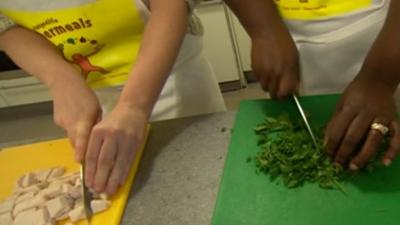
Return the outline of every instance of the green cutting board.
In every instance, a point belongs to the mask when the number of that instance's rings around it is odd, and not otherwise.
[[[238,112],[225,165],[212,223],[214,225],[400,225],[400,163],[398,159],[391,167],[377,170],[370,174],[364,173],[358,175],[343,184],[348,195],[336,190],[327,190],[321,189],[315,184],[310,184],[294,189],[287,189],[278,178],[274,183],[264,174],[257,174],[254,162],[247,162],[248,157],[255,156],[259,149],[257,145],[257,138],[254,132],[254,127],[262,121],[265,116],[276,116],[283,112],[287,112],[291,115],[299,116],[293,101],[279,102],[268,100],[253,100],[242,102]],[[301,103],[310,117],[310,123],[315,126],[325,125],[332,113],[338,98],[336,94],[326,96],[313,96],[300,98]]]

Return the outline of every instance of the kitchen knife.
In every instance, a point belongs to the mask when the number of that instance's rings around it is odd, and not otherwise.
[[[93,196],[92,194],[86,185],[85,180],[85,164],[84,160],[81,164],[80,169],[80,174],[82,181],[82,192],[84,208],[87,221],[89,225],[91,224],[91,220],[93,213],[92,209],[91,208],[91,204],[90,204],[93,198]]]
[[[300,113],[304,123],[305,123],[307,130],[311,138],[314,145],[315,149],[318,149],[318,147],[315,136],[311,128],[307,118],[304,112],[303,108],[300,103],[296,95],[294,94],[292,95],[295,102],[298,110]]]

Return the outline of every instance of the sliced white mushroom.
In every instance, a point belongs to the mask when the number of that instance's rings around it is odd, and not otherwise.
[[[43,207],[45,206],[48,199],[43,195],[41,195],[39,194],[30,199],[27,200],[16,204],[13,213],[13,215],[16,216],[20,213],[24,211],[29,210],[33,208],[38,208]]]
[[[34,185],[32,185],[28,187],[23,188],[19,188],[15,189],[14,193],[18,195],[21,195],[30,192],[36,193],[45,188],[49,185],[48,184],[47,182],[42,182]]]
[[[36,211],[35,209],[31,209],[26,211],[25,211],[17,215],[15,218],[13,225],[35,225],[33,218],[34,220],[35,211]]]
[[[15,203],[16,199],[15,197],[11,197],[5,200],[1,203],[0,204],[0,214],[2,214],[7,212],[11,212],[13,210]]]
[[[64,213],[55,218],[56,221],[60,221],[68,218],[68,213],[72,210],[68,209],[67,208],[66,212],[62,212]]]
[[[45,207],[48,200],[48,199],[45,195],[41,194],[36,195],[33,199],[32,197],[31,201],[33,206],[36,207]]]
[[[80,179],[80,174],[76,172],[75,173],[71,173],[67,175],[60,178],[62,180],[65,182],[69,183],[69,184],[73,185],[77,182],[76,181]]]
[[[69,191],[68,195],[75,199],[75,200],[81,198],[82,196],[82,190],[81,186],[76,186],[78,187],[71,187],[73,188]]]
[[[86,218],[85,211],[83,205],[79,205],[81,206],[78,206],[71,211],[70,211],[68,215],[70,219],[72,222],[76,222],[82,219]]]
[[[81,186],[82,185],[82,181],[80,178],[76,180],[74,184],[74,187]]]
[[[79,198],[75,200],[73,209],[78,208],[76,207],[82,206],[82,208],[84,203],[83,202],[83,198],[81,198],[83,197]]]
[[[107,210],[111,205],[111,202],[106,200],[92,200],[90,204],[91,208],[94,214],[95,213],[96,213]]]
[[[50,180],[50,181],[55,179],[56,178],[60,177],[65,173],[65,169],[60,167],[56,167],[58,168],[53,168],[50,174],[47,179]]]
[[[32,199],[35,196],[35,192],[26,192],[28,193],[21,194],[15,201],[16,204],[20,203],[24,201]]]
[[[99,198],[103,200],[109,200],[109,196],[105,193],[103,193],[99,195]]]
[[[7,212],[2,214],[0,214],[0,225],[12,225],[13,223],[13,219],[12,212],[10,211]]]
[[[36,179],[42,182],[47,181],[47,180],[51,173],[53,169],[52,167],[51,169],[47,169],[38,171],[34,173],[36,177]]]
[[[47,208],[39,208],[41,209],[36,210],[34,214],[33,213],[35,224],[37,224],[44,225],[50,222],[49,212],[48,212]]]
[[[69,183],[65,183],[61,185],[62,192],[63,194],[67,194],[71,192],[73,188],[73,186]]]
[[[82,181],[78,172],[70,173],[65,174],[65,168],[51,168],[53,169],[42,170],[25,174],[17,181],[13,196],[0,202],[0,225],[55,225],[57,221],[63,220],[69,217],[72,222],[76,222],[86,217],[83,205],[82,192]],[[107,195],[94,193],[95,200],[91,201],[91,207],[94,213],[100,212],[108,209],[111,205]],[[67,223],[67,225],[75,225],[72,223]]]
[[[44,225],[56,225],[56,222],[52,221],[51,221],[46,224]]]
[[[24,212],[20,214],[15,218],[14,225],[45,225],[51,222],[47,209],[43,208],[37,210],[33,209]]]
[[[44,195],[50,199],[54,198],[58,196],[62,195],[62,186],[60,185],[48,185],[50,186],[45,189],[44,189],[39,193]]]
[[[28,187],[39,182],[39,179],[38,181],[33,173],[28,173],[26,174],[20,178],[21,179],[17,182],[19,186],[19,187],[24,188]]]
[[[32,203],[32,199],[30,199],[19,203],[15,205],[13,212],[13,216],[15,217],[19,216],[18,215],[30,210],[35,209],[35,207]]]
[[[73,202],[71,198],[66,195],[61,195],[63,196],[60,196],[48,201],[46,204],[47,208],[49,212],[50,218],[55,219],[65,213],[67,210],[72,208]]]

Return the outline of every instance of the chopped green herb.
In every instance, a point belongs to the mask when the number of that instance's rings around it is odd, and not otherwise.
[[[258,171],[268,174],[271,180],[275,180],[277,177],[281,177],[286,187],[293,188],[300,186],[307,182],[316,183],[322,188],[329,189],[336,189],[340,190],[344,193],[346,193],[343,187],[340,183],[345,174],[344,168],[336,164],[325,154],[322,142],[323,138],[323,129],[315,129],[314,132],[316,136],[318,149],[315,148],[306,130],[303,126],[303,121],[293,122],[287,114],[283,114],[275,118],[266,117],[263,123],[255,127],[255,132],[259,138],[258,145],[262,148],[254,158]],[[374,162],[376,162],[378,157],[376,157]]]

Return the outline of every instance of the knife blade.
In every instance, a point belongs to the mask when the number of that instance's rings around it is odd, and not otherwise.
[[[308,133],[311,138],[314,145],[315,149],[318,149],[318,147],[316,139],[314,134],[311,128],[308,120],[304,112],[303,108],[300,103],[296,95],[294,94],[292,95],[297,107],[297,108],[301,115],[302,119],[306,126]]]
[[[90,203],[93,198],[93,196],[89,189],[88,188],[85,182],[85,164],[84,160],[81,164],[80,169],[80,176],[82,180],[82,192],[84,208],[85,213],[87,221],[89,225],[91,224],[91,220],[93,213],[93,212],[91,208]]]

